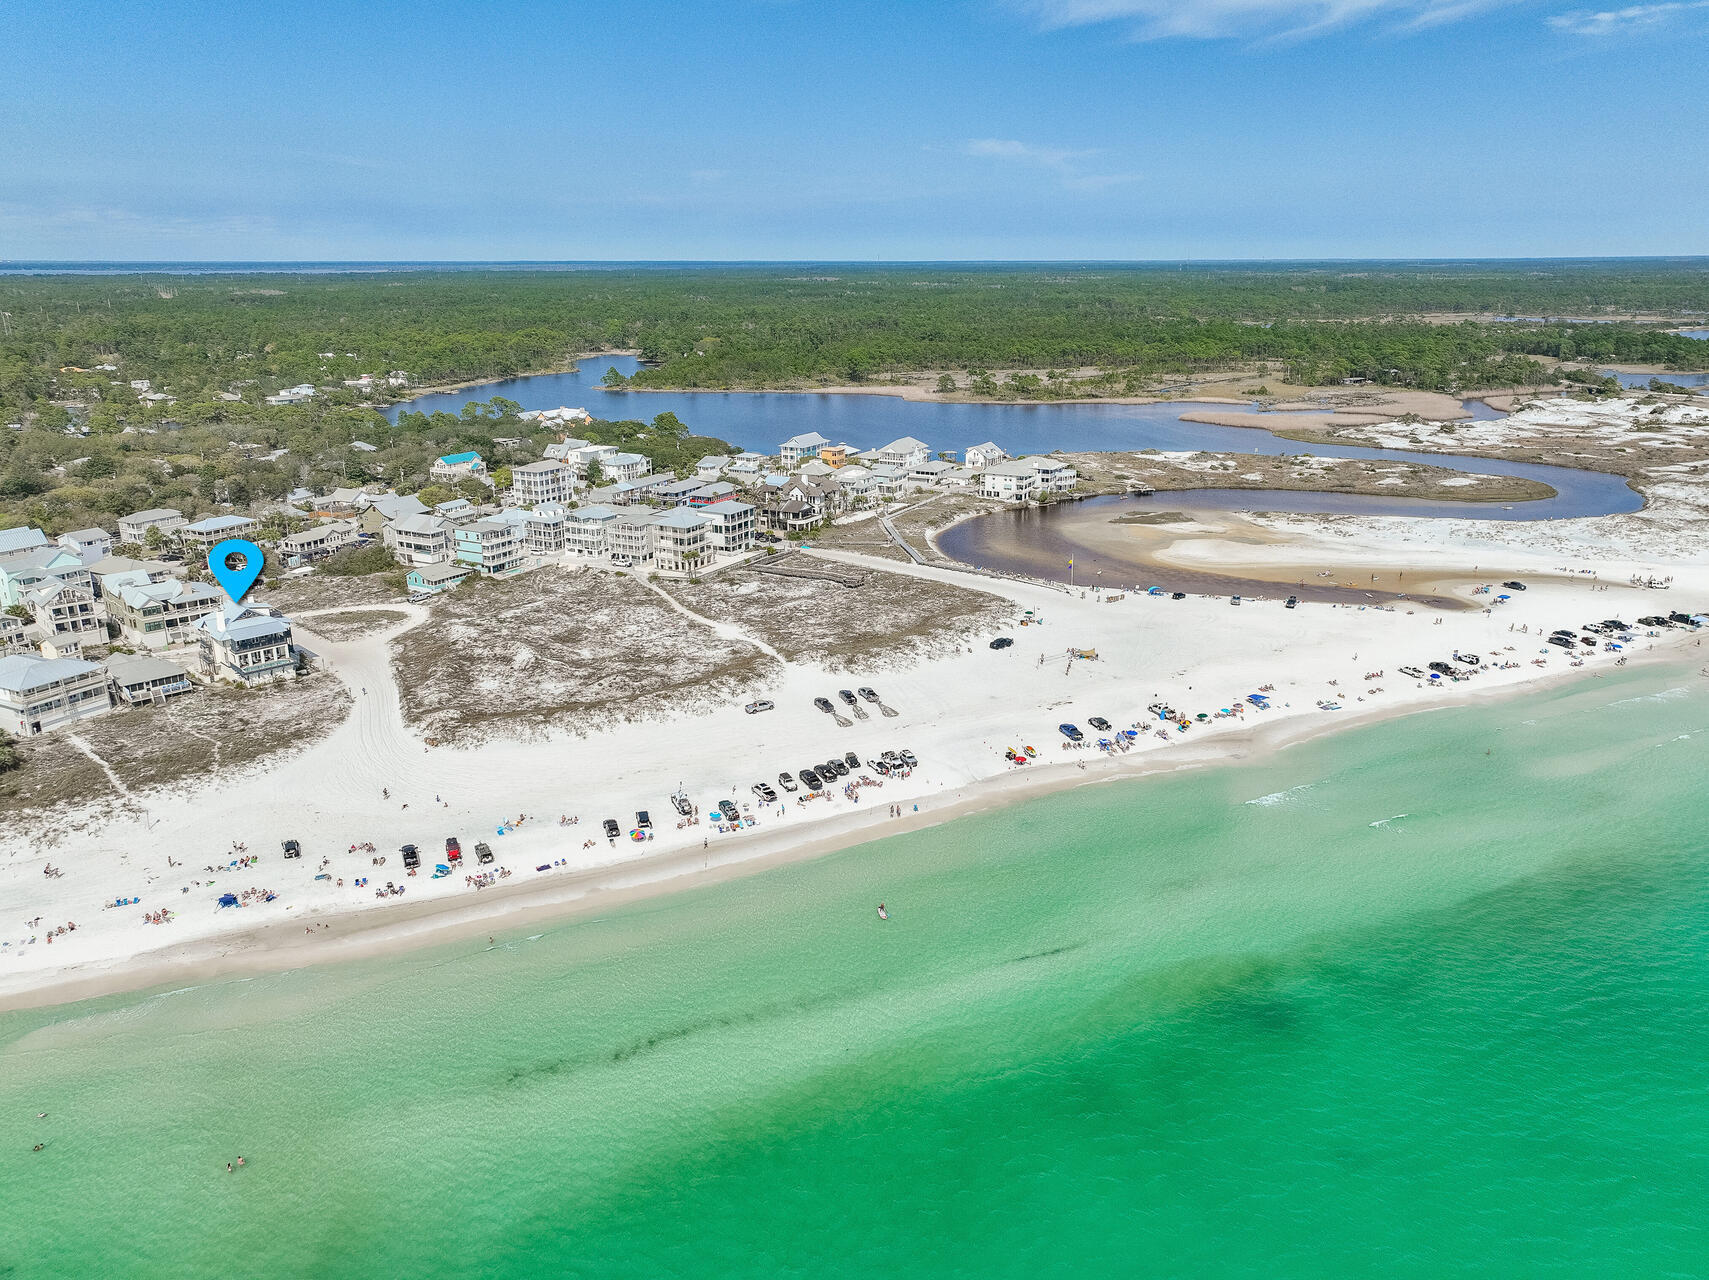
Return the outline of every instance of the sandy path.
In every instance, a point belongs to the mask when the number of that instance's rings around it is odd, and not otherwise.
[[[715,621],[689,609],[658,585],[645,579],[638,579],[663,600],[676,612],[695,623],[711,630],[722,638],[743,644],[759,650],[780,663],[788,665],[788,660],[774,648],[734,624]]]
[[[134,795],[117,774],[108,764],[88,743],[85,739],[76,734],[67,734],[67,740],[80,752],[86,756],[100,768],[116,791],[127,800],[134,799]]]

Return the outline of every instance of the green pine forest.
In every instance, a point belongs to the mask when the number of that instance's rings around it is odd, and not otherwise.
[[[648,362],[633,381],[648,387],[751,388],[877,383],[919,369],[951,372],[960,393],[1015,398],[1132,394],[1210,373],[1260,366],[1295,384],[1322,385],[1357,376],[1373,384],[1454,392],[1557,381],[1556,361],[1645,364],[1689,372],[1709,368],[1709,344],[1665,331],[1684,323],[1709,323],[1709,259],[1434,263],[842,265],[384,269],[374,271],[0,275],[0,415],[21,429],[0,432],[0,527],[26,521],[61,532],[153,504],[197,511],[375,479],[407,492],[425,483],[433,456],[476,447],[497,465],[537,459],[541,445],[502,399],[453,415],[404,414],[395,428],[373,406],[407,392],[361,392],[339,386],[359,374],[407,371],[416,387],[553,370],[584,351],[635,350]],[[670,470],[729,447],[665,415],[660,423],[599,423],[581,434],[645,453]],[[304,405],[265,406],[263,396],[303,381],[331,388]],[[1096,370],[1090,379],[1004,377],[1014,369]],[[128,381],[147,377],[173,404],[141,406]],[[524,437],[524,449],[494,446],[495,437]]]

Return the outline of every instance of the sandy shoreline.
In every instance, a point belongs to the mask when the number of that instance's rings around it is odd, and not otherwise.
[[[487,386],[522,379],[570,372],[579,361],[602,356],[639,357],[639,350],[586,351],[570,354],[553,367],[531,370],[524,372],[443,384],[409,388],[409,395],[401,399],[387,401],[382,408],[406,406],[414,400],[432,395],[447,394],[482,386]]]
[[[652,898],[718,884],[1071,789],[1238,763],[1337,733],[1411,715],[1467,707],[1493,696],[1511,699],[1571,680],[1577,672],[1558,670],[1493,690],[1474,686],[1447,692],[1433,702],[1376,706],[1332,718],[1293,717],[1246,727],[1185,744],[1177,752],[1094,757],[998,775],[920,804],[917,811],[892,820],[873,810],[825,820],[806,838],[790,838],[793,833],[751,833],[721,843],[714,854],[691,848],[551,878],[498,885],[475,896],[424,902],[340,920],[332,931],[300,934],[297,921],[278,921],[230,935],[144,953],[128,965],[83,973],[74,968],[31,990],[0,992],[0,1012],[50,1006],[168,985],[197,985],[265,973],[400,954],[492,933],[567,921]],[[1665,651],[1638,656],[1633,661],[1656,667],[1679,663],[1678,656]]]

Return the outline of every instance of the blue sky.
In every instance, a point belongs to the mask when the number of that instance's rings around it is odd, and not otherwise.
[[[973,0],[884,4],[761,0],[459,3],[17,4],[0,9],[0,259],[1125,259],[1709,253],[1709,0],[1600,9],[1563,0]]]

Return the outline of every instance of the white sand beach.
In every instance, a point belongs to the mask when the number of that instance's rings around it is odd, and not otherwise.
[[[0,838],[0,1006],[45,1003],[116,989],[332,959],[584,908],[823,852],[1041,789],[1240,755],[1366,718],[1481,698],[1543,679],[1590,678],[1622,659],[1689,658],[1702,637],[1684,628],[1643,635],[1621,650],[1567,654],[1542,642],[1554,628],[1702,606],[1709,598],[1709,569],[1700,558],[1661,565],[1626,555],[1566,560],[1536,526],[1503,526],[1499,548],[1482,541],[1493,531],[1441,521],[1363,521],[1364,536],[1297,521],[1270,545],[1176,547],[1237,572],[1239,561],[1348,573],[1352,564],[1406,564],[1476,609],[1302,604],[1208,597],[1174,600],[1116,586],[1074,591],[883,560],[882,569],[989,591],[1006,601],[1014,624],[968,637],[961,650],[882,670],[833,673],[799,660],[747,696],[774,700],[777,709],[751,715],[731,705],[534,740],[432,747],[404,723],[389,641],[429,617],[420,606],[385,606],[408,616],[388,629],[342,642],[314,637],[311,615],[299,627],[353,696],[352,714],[326,737],[274,764],[126,797],[104,813],[58,814],[51,828],[12,823]],[[905,747],[920,761],[908,778],[883,778],[864,765],[851,772],[879,783],[845,796],[846,778],[817,799],[780,791],[778,803],[762,804],[750,788],[853,750],[863,761]],[[895,716],[869,703],[845,728],[812,703],[869,684]],[[1429,681],[1399,672],[1474,653],[1483,667],[1463,682]],[[505,876],[488,889],[470,885],[476,841],[489,843]],[[1503,604],[1472,590],[1512,576],[1530,585]],[[431,878],[449,836],[460,839],[464,864],[443,878]],[[723,798],[740,805],[744,823],[722,830],[706,817]],[[668,799],[680,786],[702,813],[697,824],[680,821]],[[1192,718],[1187,730],[1163,725],[1146,708],[1160,701]],[[1094,744],[1134,725],[1130,749],[1107,754]],[[398,849],[407,842],[421,847],[422,870],[406,877]],[[1643,571],[1672,577],[1668,591],[1627,585]],[[1085,743],[1071,748],[1056,726],[1069,721],[1086,731]],[[651,839],[629,838],[643,808],[656,824]],[[300,861],[280,856],[284,839],[301,841]],[[1013,764],[1005,753],[1031,746],[1034,762]],[[614,842],[600,832],[608,816],[622,829]],[[1268,689],[1268,711],[1243,700]],[[999,632],[1015,642],[996,651],[987,642]],[[1069,648],[1096,650],[1096,660],[1068,657]],[[219,907],[228,892],[245,905]]]

